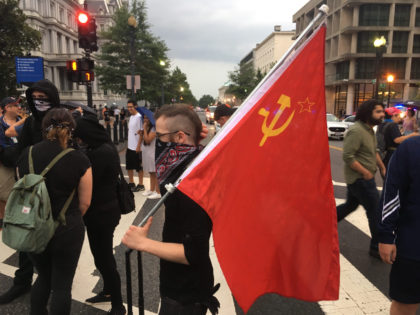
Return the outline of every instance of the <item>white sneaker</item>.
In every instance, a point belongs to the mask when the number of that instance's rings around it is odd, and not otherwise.
[[[149,196],[153,194],[153,191],[146,190],[146,191],[141,194],[144,196]]]
[[[147,197],[147,199],[159,199],[161,198],[161,194],[157,193],[158,192],[153,192],[152,194]]]

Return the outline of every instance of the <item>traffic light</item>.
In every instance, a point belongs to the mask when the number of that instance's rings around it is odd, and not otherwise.
[[[79,59],[67,61],[67,72],[68,80],[72,82],[90,82],[94,81],[94,71],[93,73],[94,65],[94,61],[90,59],[86,58],[79,58]]]
[[[85,49],[89,50],[92,52],[98,50],[97,42],[96,27],[96,20],[89,15],[86,11],[79,11],[77,14],[78,33],[79,47]]]
[[[78,64],[77,60],[70,60],[66,62],[67,73],[67,77],[70,82],[79,82],[79,73]]]

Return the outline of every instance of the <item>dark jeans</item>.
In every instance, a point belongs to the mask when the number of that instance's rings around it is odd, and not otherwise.
[[[162,297],[161,302],[161,307],[159,313],[159,315],[205,315],[207,311],[207,307],[203,305],[198,303],[187,305],[183,305],[176,301],[166,297]]]
[[[376,227],[378,222],[377,220],[378,216],[377,211],[378,211],[379,195],[374,178],[370,180],[358,179],[355,183],[347,185],[347,201],[337,207],[337,220],[340,221],[356,209],[361,204],[365,209],[369,224],[370,231],[372,236],[371,243],[371,248],[378,248],[378,243],[376,233],[377,229]]]
[[[29,257],[27,253],[23,252],[19,252],[19,269],[16,270],[14,280],[14,285],[19,286],[30,286],[32,283],[33,272],[34,272],[33,268],[33,264]]]
[[[72,284],[83,243],[84,237],[84,226],[80,217],[78,225],[64,226],[59,226],[54,236],[43,253],[39,254],[29,254],[38,272],[38,277],[32,288],[31,295],[31,315],[66,315],[70,314],[71,304],[71,292]],[[47,310],[47,305],[51,293],[50,308],[49,313]]]
[[[114,224],[112,223],[106,224],[94,224],[90,223],[86,225],[88,238],[92,254],[93,254],[95,265],[101,274],[104,282],[103,293],[111,295],[112,306],[117,308],[122,306],[121,283],[120,276],[118,272],[113,252],[113,234],[118,221]]]

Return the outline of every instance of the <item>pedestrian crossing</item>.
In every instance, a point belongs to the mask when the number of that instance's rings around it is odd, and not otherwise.
[[[388,314],[390,302],[383,288],[379,289],[372,279],[366,276],[366,272],[359,270],[358,266],[354,266],[354,259],[342,253],[340,257],[341,268],[340,297],[338,301],[326,301],[317,303],[324,314],[336,315],[341,314]],[[73,284],[72,295],[74,302],[86,305],[85,300],[99,292],[101,288],[98,283],[100,278],[95,268],[86,237]],[[216,283],[220,283],[221,287],[215,295],[221,303],[221,308],[219,314],[228,315],[238,315],[242,314],[235,303],[231,293],[218,263],[212,242],[210,254],[214,269]],[[343,223],[364,237],[370,237],[369,229],[364,209],[359,207],[356,211],[349,215]],[[6,263],[15,252],[0,242],[0,274],[12,279],[17,266]],[[139,217],[142,213],[138,211],[122,216],[114,235],[114,247],[121,247],[121,240],[129,225]],[[90,305],[81,314],[103,314],[111,308],[109,303]],[[146,315],[158,314],[158,292],[147,292],[147,286],[145,286],[146,301],[148,294],[154,294],[154,307],[148,307],[146,302]],[[368,263],[363,268],[374,268],[380,266],[381,262],[367,256],[367,246],[365,252],[361,251],[359,255],[365,255]],[[135,196],[137,209],[141,209],[146,201],[146,197],[142,196],[140,191]],[[273,313],[266,313],[263,308],[256,311],[251,310],[248,314],[275,314]],[[293,314],[308,314],[304,307]],[[388,274],[384,273],[381,280],[387,282]],[[334,186],[345,186],[345,183],[334,182]],[[150,185],[146,176],[144,181],[146,188]],[[120,274],[126,273],[119,263]],[[337,205],[345,201],[342,199],[336,199]],[[134,314],[138,314],[138,307],[134,306]],[[2,310],[3,305],[0,305],[0,314],[4,314]],[[123,280],[122,288],[125,292],[125,284]],[[17,302],[16,310],[20,309]],[[287,314],[286,311],[280,314]],[[134,284],[137,279],[133,279]],[[154,276],[158,276],[157,272]]]

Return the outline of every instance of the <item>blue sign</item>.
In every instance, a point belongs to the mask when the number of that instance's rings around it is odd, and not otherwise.
[[[26,83],[35,82],[44,79],[44,66],[42,57],[15,57],[16,77],[18,84],[22,83]]]

